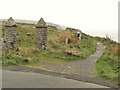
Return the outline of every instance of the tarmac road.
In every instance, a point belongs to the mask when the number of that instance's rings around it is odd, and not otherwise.
[[[46,75],[40,74],[29,72],[21,72],[11,71],[7,71],[3,70],[2,75],[2,88],[109,88],[107,87],[95,84],[83,82],[82,81],[78,81],[70,79],[66,79],[61,77]]]

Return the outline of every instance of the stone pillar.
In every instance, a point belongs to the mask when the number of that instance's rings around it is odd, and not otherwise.
[[[3,38],[4,46],[2,46],[9,50],[14,49],[16,49],[16,27],[17,27],[15,22],[11,16],[6,23],[4,29],[3,34],[4,34]]]
[[[42,17],[38,22],[36,26],[36,36],[37,34],[36,39],[37,39],[36,43],[37,45],[36,44],[37,48],[45,50],[47,49],[47,28],[46,23],[43,19]]]

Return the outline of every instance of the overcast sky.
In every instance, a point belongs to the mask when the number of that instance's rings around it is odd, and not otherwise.
[[[71,27],[80,29],[84,32],[91,35],[105,36],[107,34],[111,36],[113,38],[111,39],[117,40],[118,30],[118,1],[120,0],[0,0],[0,17],[1,19],[5,18],[6,19],[10,17],[12,17],[15,19],[35,20],[38,21],[42,16],[46,22],[50,22]]]

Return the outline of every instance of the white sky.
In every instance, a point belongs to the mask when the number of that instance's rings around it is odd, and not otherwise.
[[[111,36],[114,40],[117,40],[118,28],[118,1],[120,0],[0,0],[0,17],[1,19],[6,18],[8,18],[12,16],[15,19],[35,20],[37,20],[38,21],[42,16],[46,22],[50,22],[62,25],[69,26],[75,28],[81,29],[82,31],[91,35],[105,36],[107,34]]]

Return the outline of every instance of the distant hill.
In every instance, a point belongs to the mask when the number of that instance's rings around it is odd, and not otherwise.
[[[16,21],[14,22],[21,23],[33,24],[37,24],[38,21],[30,20],[26,20],[14,19]],[[66,26],[55,24],[50,22],[46,22],[47,25],[53,26],[57,27],[57,28],[62,30],[66,29]],[[0,19],[0,21],[7,21],[7,19]]]

